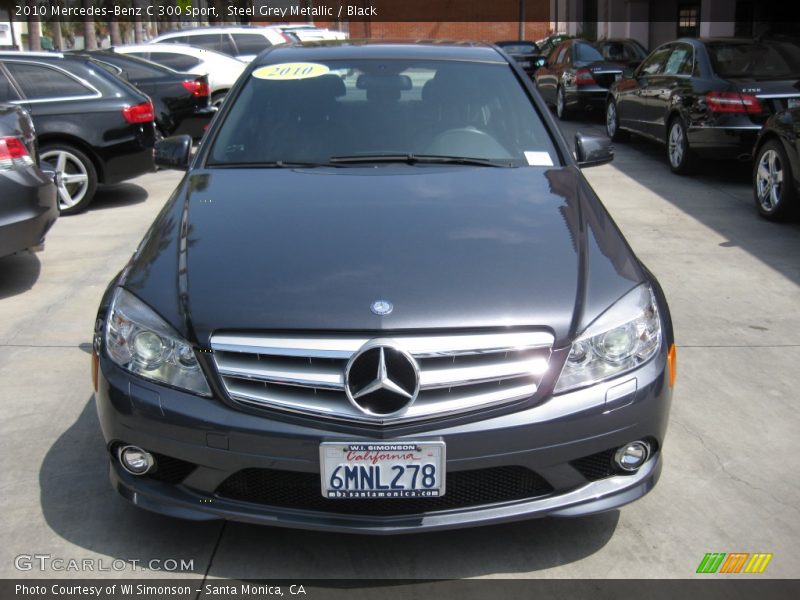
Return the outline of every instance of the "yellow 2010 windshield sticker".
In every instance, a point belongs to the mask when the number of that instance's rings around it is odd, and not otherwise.
[[[314,63],[307,63],[300,62],[296,63],[283,63],[265,66],[253,71],[252,76],[259,79],[270,80],[296,80],[317,77],[328,73],[330,69],[326,65]]]

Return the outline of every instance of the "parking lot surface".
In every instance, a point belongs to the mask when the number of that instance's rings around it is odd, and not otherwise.
[[[90,379],[91,336],[95,312],[105,285],[125,263],[181,176],[174,171],[149,174],[122,185],[101,189],[89,212],[60,219],[49,234],[45,252],[0,258],[0,397],[5,417],[0,422],[4,460],[2,475],[0,577],[91,577],[91,571],[17,570],[15,557],[42,553],[63,560],[93,558],[100,577],[163,577],[169,573],[110,566],[170,559],[193,561],[188,573],[213,577],[330,578],[594,577],[603,578],[692,577],[706,552],[768,552],[774,555],[762,577],[796,577],[800,569],[800,418],[796,385],[800,351],[800,223],[774,224],[758,219],[753,206],[748,163],[724,163],[708,166],[699,176],[683,178],[670,174],[662,147],[636,140],[619,145],[612,164],[584,171],[638,255],[660,280],[671,306],[678,348],[678,378],[666,442],[664,471],[656,489],[641,500],[618,511],[576,519],[542,519],[507,525],[396,537],[347,536],[236,524],[184,522],[143,512],[119,499],[108,484],[105,449],[97,421]],[[599,121],[584,119],[562,127],[569,139],[577,131],[603,133]]]

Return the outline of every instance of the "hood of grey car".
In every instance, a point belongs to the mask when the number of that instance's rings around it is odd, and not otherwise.
[[[561,345],[645,277],[620,233],[577,169],[383,165],[375,167],[292,169],[214,169],[193,171],[186,177],[138,249],[123,282],[186,336],[205,346],[214,330],[349,330],[373,332],[402,330],[498,328],[539,326],[552,330]],[[378,299],[393,303],[392,314],[378,316],[369,309]]]

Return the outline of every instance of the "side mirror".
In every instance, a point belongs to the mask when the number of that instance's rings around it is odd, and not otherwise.
[[[608,163],[612,161],[614,157],[613,146],[610,139],[603,137],[586,135],[579,133],[575,133],[575,153],[578,164],[580,168],[596,166]]]
[[[162,139],[156,143],[153,152],[154,162],[156,166],[168,169],[186,170],[189,166],[192,143],[192,138],[188,135],[180,135]]]

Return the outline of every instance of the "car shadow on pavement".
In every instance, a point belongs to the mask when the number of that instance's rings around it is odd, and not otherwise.
[[[41,268],[41,263],[37,255],[27,250],[13,255],[0,258],[0,300],[20,294],[32,288],[40,276]]]
[[[127,182],[118,184],[98,186],[95,196],[92,202],[89,206],[89,211],[101,210],[123,206],[135,205],[146,201],[149,195],[146,189],[136,184]]]
[[[107,456],[92,395],[77,420],[55,441],[43,460],[39,474],[41,511],[50,529],[69,544],[115,559],[146,561],[156,558],[194,560],[193,573],[201,575],[214,560],[210,576],[236,578],[353,578],[357,579],[422,578],[455,578],[536,571],[580,560],[602,549],[611,538],[619,522],[619,510],[587,517],[566,519],[541,519],[478,528],[385,537],[302,531],[237,523],[183,521],[154,514],[131,506],[113,491],[108,481]]]
[[[39,471],[40,500],[43,517],[52,531],[73,547],[65,551],[57,541],[46,551],[54,555],[59,551],[65,558],[83,558],[94,553],[109,557],[107,565],[115,559],[143,564],[155,559],[194,560],[193,569],[185,570],[186,574],[202,575],[209,563],[222,526],[220,522],[191,522],[164,517],[138,509],[120,498],[111,487],[108,477],[107,455],[96,412],[94,397],[92,395],[75,422],[62,433],[45,455]],[[64,575],[92,577],[86,573],[58,573]],[[141,576],[140,572],[129,572],[128,576]],[[151,578],[159,573],[150,573]]]

